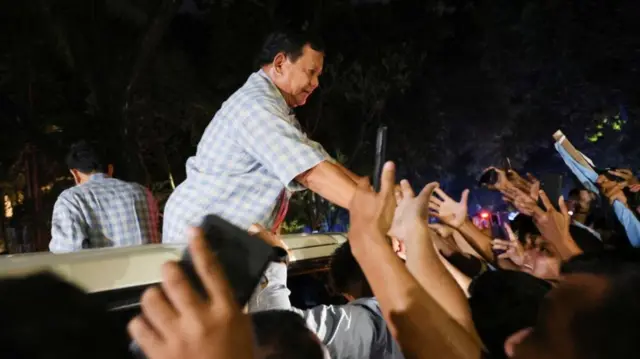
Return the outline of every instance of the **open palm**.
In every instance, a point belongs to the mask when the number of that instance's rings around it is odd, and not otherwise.
[[[433,214],[446,224],[455,228],[460,228],[465,221],[467,217],[468,206],[467,206],[469,190],[463,191],[460,202],[455,201],[439,188],[434,189],[434,196],[431,197],[429,207]]]
[[[396,195],[397,201],[397,205],[389,235],[403,241],[413,232],[415,232],[416,225],[426,225],[429,218],[429,212],[427,208],[428,203],[433,191],[439,185],[435,182],[431,183],[425,186],[421,192],[416,196],[411,186],[408,181],[402,180],[398,189],[400,193]]]

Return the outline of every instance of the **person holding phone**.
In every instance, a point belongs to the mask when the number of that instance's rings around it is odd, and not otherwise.
[[[311,94],[317,89],[324,62],[324,49],[321,41],[308,33],[290,32],[275,32],[268,36],[259,56],[259,70],[250,75],[246,83],[227,100],[218,111],[202,136],[195,155],[187,160],[187,179],[172,193],[164,209],[163,242],[182,242],[188,226],[199,224],[206,214],[215,214],[246,231],[257,222],[275,232],[285,216],[288,200],[292,192],[309,189],[337,205],[347,207],[355,191],[356,183],[360,178],[333,160],[320,144],[309,139],[303,132],[292,108],[304,105]]]

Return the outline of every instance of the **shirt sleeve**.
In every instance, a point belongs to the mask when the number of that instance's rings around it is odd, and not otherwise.
[[[50,252],[59,253],[77,251],[83,249],[83,244],[88,238],[88,233],[86,229],[80,212],[76,206],[66,198],[61,195],[57,200],[54,206],[52,218],[51,239],[49,246]]]
[[[634,248],[640,248],[640,222],[630,209],[620,202],[616,200],[613,205],[614,211],[618,219],[623,226],[626,232],[629,241]]]
[[[240,140],[248,153],[258,160],[268,171],[278,177],[282,184],[292,191],[301,190],[294,181],[297,176],[312,168],[321,162],[331,159],[321,145],[311,140],[296,126],[297,121],[293,115],[284,114],[275,107],[267,104],[253,104],[252,110],[246,111],[245,115],[236,121],[236,127]]]

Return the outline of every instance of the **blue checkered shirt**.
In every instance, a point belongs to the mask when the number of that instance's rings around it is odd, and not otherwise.
[[[108,177],[104,174],[93,174],[86,182],[63,191],[58,198],[54,206],[51,233],[52,238],[49,244],[50,251],[56,253],[77,251],[86,248],[117,247],[159,242],[157,205],[148,189],[136,183],[131,183]]]
[[[244,229],[248,229],[254,222],[269,227],[273,222],[278,196],[286,189],[287,193],[305,189],[294,181],[296,177],[323,161],[331,159],[321,145],[308,139],[302,131],[299,123],[278,89],[261,69],[251,75],[243,86],[224,102],[206,129],[197,148],[196,155],[188,159],[186,166],[187,178],[171,195],[165,207],[163,229],[163,243],[185,242],[187,226],[199,225],[206,214],[215,214]]]

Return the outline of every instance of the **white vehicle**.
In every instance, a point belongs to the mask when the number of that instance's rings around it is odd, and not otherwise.
[[[116,248],[91,249],[65,254],[40,253],[0,256],[0,278],[26,275],[44,270],[48,270],[71,282],[104,301],[111,310],[128,312],[137,310],[141,293],[150,285],[159,283],[161,265],[167,261],[180,259],[185,246],[159,244]],[[293,277],[310,273],[326,271],[329,257],[338,246],[346,241],[346,234],[336,233],[334,234],[302,234],[284,235],[283,240],[291,251],[289,273]]]

